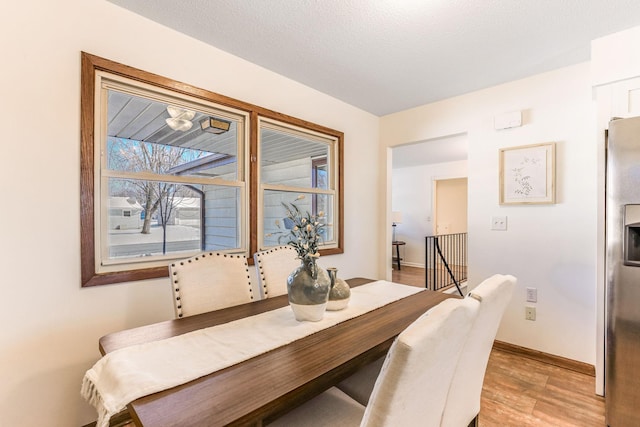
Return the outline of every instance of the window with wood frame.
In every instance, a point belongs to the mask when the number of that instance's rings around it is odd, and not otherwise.
[[[82,287],[167,276],[169,262],[205,251],[244,253],[249,259],[256,250],[278,244],[276,227],[280,224],[282,202],[296,202],[302,210],[326,214],[327,224],[321,254],[343,253],[342,153],[343,133],[89,54],[82,53],[81,220]]]
[[[291,232],[286,216],[287,204],[293,204],[303,212],[309,211],[312,215],[322,217],[326,226],[323,228],[322,245],[326,248],[337,248],[335,228],[338,216],[336,211],[337,205],[334,200],[337,194],[335,174],[330,173],[337,167],[334,162],[338,140],[332,137],[271,120],[261,119],[259,123],[259,138],[260,154],[259,159],[260,195],[263,216],[259,225],[258,244],[260,248],[266,248],[287,242]]]

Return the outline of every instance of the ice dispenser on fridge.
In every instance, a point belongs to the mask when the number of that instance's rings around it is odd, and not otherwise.
[[[625,205],[624,210],[624,243],[623,247],[624,253],[624,264],[630,266],[640,266],[640,205],[636,204],[631,205]]]

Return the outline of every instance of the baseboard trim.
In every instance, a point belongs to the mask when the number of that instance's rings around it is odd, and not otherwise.
[[[408,262],[403,260],[402,262],[401,260],[401,266],[406,266],[411,267],[420,268],[424,269],[426,264],[422,263]],[[395,262],[394,265],[396,265]]]
[[[595,377],[595,366],[590,364],[535,350],[496,340],[493,346],[494,348],[545,363],[576,372]]]

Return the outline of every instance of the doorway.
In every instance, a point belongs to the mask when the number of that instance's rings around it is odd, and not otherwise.
[[[467,177],[462,178],[434,179],[434,234],[439,235],[462,233],[467,233]]]
[[[388,248],[386,252],[387,274],[391,275],[392,267],[397,267],[392,261],[395,251],[391,244],[393,212],[400,212],[402,216],[401,223],[396,222],[396,239],[407,243],[401,248],[402,272],[414,268],[422,269],[422,276],[426,267],[426,247],[425,238],[434,234],[437,214],[441,219],[448,217],[446,212],[436,213],[435,181],[467,177],[467,134],[455,134],[388,148],[387,158],[389,193],[388,206],[389,210],[388,225]],[[466,197],[463,218],[452,218],[449,229],[453,230],[466,229]],[[449,197],[445,195],[441,197],[441,205],[447,210],[447,201],[459,199],[455,196]],[[451,209],[460,208],[458,203]],[[449,193],[445,187],[445,194]]]

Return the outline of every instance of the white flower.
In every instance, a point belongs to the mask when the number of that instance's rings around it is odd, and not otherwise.
[[[323,229],[325,225],[319,218],[323,217],[324,212],[314,215],[308,212],[304,213],[293,203],[283,203],[282,204],[286,210],[287,218],[292,221],[293,226],[287,234],[280,232],[282,238],[288,238],[287,243],[295,248],[299,258],[303,259],[307,257],[317,257],[320,255],[318,249],[323,236]],[[304,198],[304,195],[299,195],[297,200]]]

